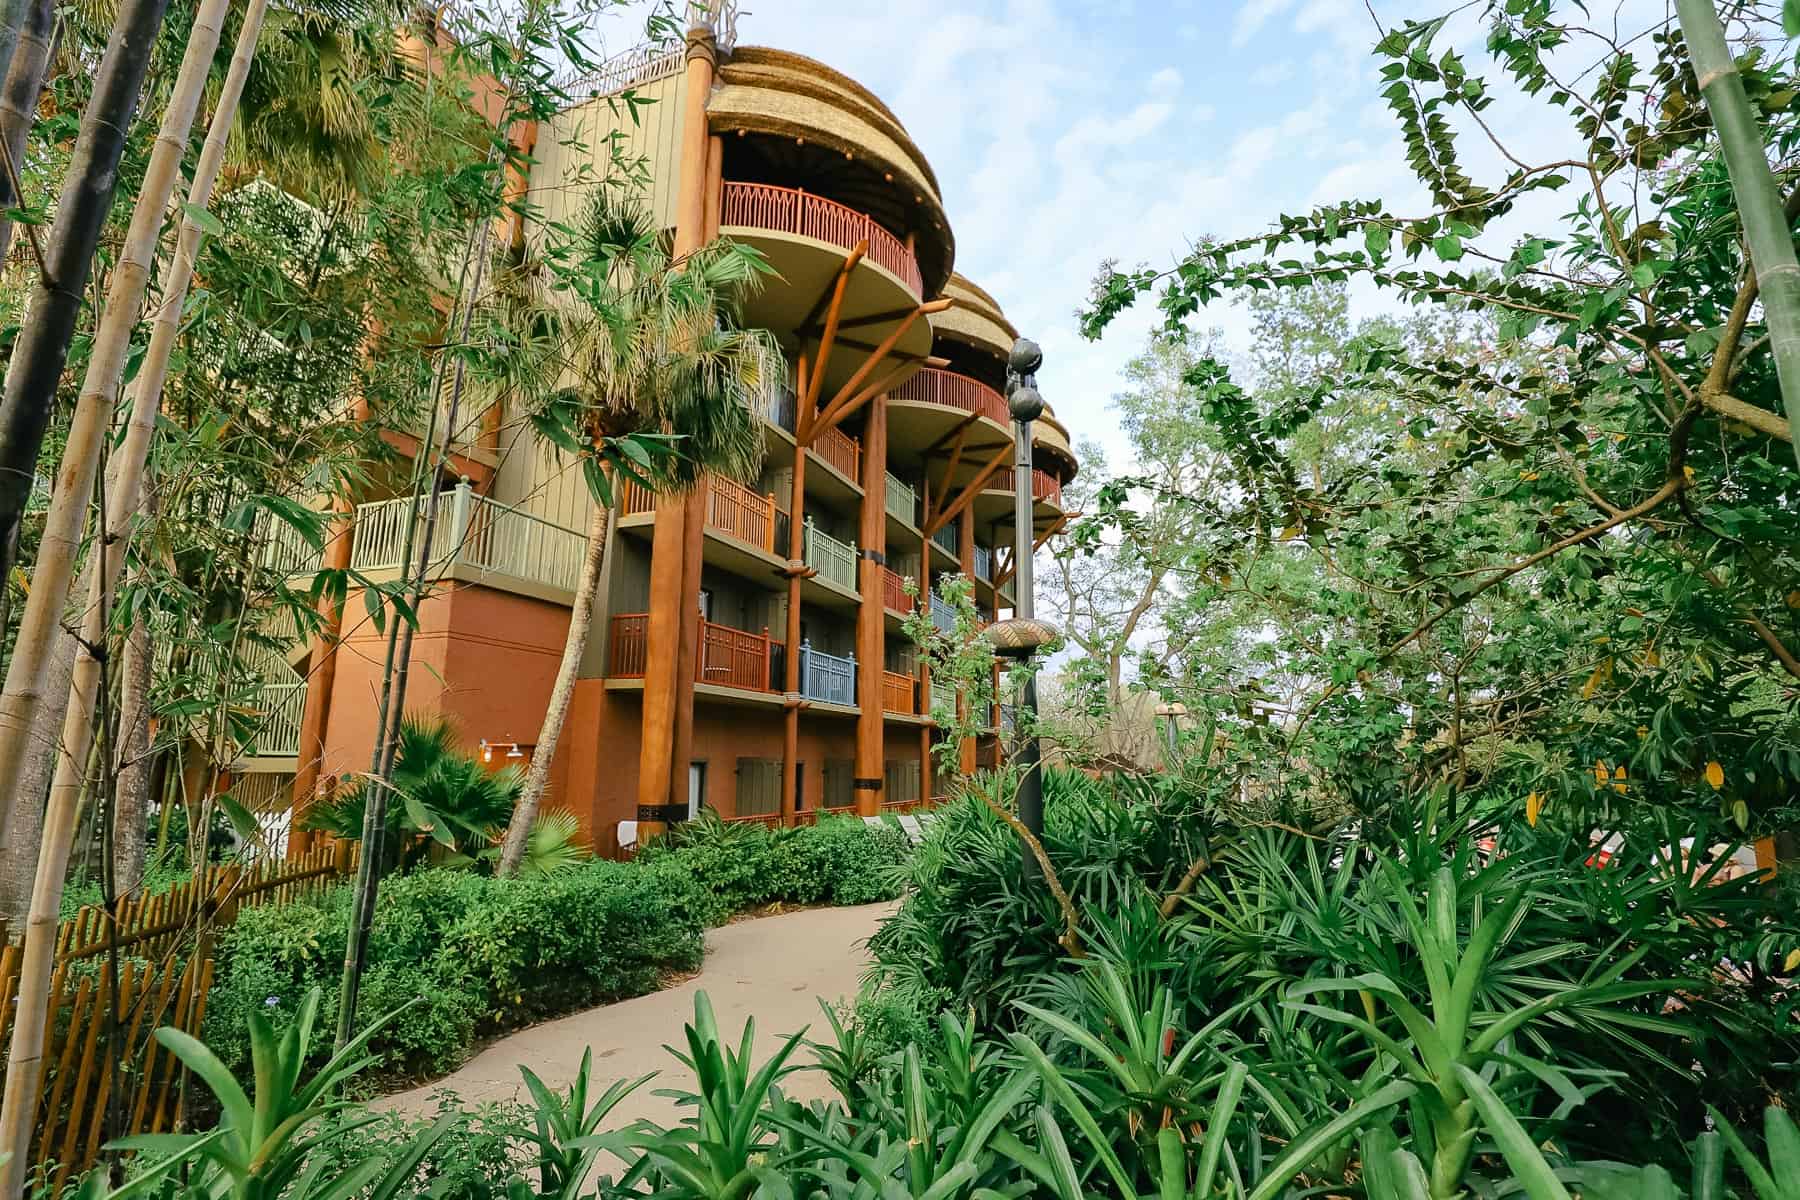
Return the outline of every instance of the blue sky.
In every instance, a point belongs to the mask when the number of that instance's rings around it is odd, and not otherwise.
[[[1396,128],[1377,93],[1376,25],[1362,0],[944,0],[742,0],[739,42],[777,46],[819,59],[866,84],[894,109],[936,169],[957,240],[957,268],[995,296],[1017,327],[1046,348],[1040,388],[1075,435],[1099,438],[1117,467],[1125,465],[1124,440],[1108,407],[1125,362],[1142,347],[1152,320],[1148,309],[1126,316],[1097,344],[1080,338],[1074,315],[1101,260],[1167,266],[1194,237],[1244,235],[1321,201],[1380,197],[1401,213],[1423,208],[1423,198],[1404,164]],[[1480,58],[1480,5],[1466,5],[1443,36]],[[1493,117],[1502,134],[1538,151],[1548,130],[1532,112],[1514,124],[1502,112]],[[1248,338],[1244,312],[1222,307],[1202,317],[1241,348]],[[1416,1],[1376,4],[1383,22],[1435,15],[1451,5]],[[1621,0],[1620,8],[1663,8],[1659,0]],[[630,44],[623,29],[607,39],[613,52]]]

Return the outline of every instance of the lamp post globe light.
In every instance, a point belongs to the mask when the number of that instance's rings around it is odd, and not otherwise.
[[[1184,703],[1177,701],[1157,705],[1155,715],[1165,719],[1165,734],[1168,757],[1167,767],[1172,768],[1178,754],[1179,731],[1178,726],[1181,719],[1187,716],[1187,709]]]
[[[1020,661],[1028,668],[1017,722],[1018,744],[1015,756],[1021,770],[1017,809],[1021,824],[1041,841],[1044,823],[1040,745],[1036,734],[1037,700],[1033,656],[1058,635],[1052,626],[1034,619],[1034,537],[1032,481],[1033,467],[1032,423],[1042,414],[1045,405],[1036,385],[1036,373],[1042,362],[1042,351],[1036,343],[1021,337],[1010,351],[1008,364],[1007,401],[1014,423],[1015,445],[1013,481],[1015,527],[1014,564],[1015,599],[1013,619],[992,625],[987,634],[997,653]],[[1028,845],[1024,849],[1024,868],[1028,878],[1039,870],[1036,858]]]

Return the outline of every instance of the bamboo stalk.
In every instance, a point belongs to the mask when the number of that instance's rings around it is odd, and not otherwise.
[[[1676,9],[1698,83],[1716,129],[1757,280],[1781,391],[1798,462],[1800,458],[1800,270],[1782,200],[1766,157],[1765,140],[1750,105],[1712,0],[1677,0]]]
[[[111,284],[68,440],[13,663],[15,669],[41,674],[42,653],[62,613],[85,518],[86,497],[92,488],[158,238],[228,9],[228,0],[205,0],[197,13]],[[147,397],[153,423],[156,394],[146,385],[140,388],[114,488],[102,518],[101,564],[93,583],[99,601],[84,614],[82,644],[69,690],[56,778],[51,789],[26,932],[19,995],[21,1018],[11,1046],[4,1102],[0,1109],[0,1149],[12,1152],[0,1169],[0,1196],[16,1195],[22,1187],[38,1094],[20,1085],[34,1073],[43,1049],[24,1014],[44,1004],[43,988],[51,967],[50,952],[65,876],[82,775],[92,741],[92,711],[101,666],[94,649],[107,638],[107,597],[123,563],[123,529],[137,508],[149,438],[138,418]],[[189,195],[205,203],[216,175],[235,105],[230,75]],[[190,217],[164,279],[184,286],[199,231],[190,243]],[[44,626],[37,664],[26,663],[25,632],[35,619]],[[10,745],[13,770],[23,761],[22,738],[0,734],[0,745]],[[231,70],[240,90],[249,59],[234,56]],[[27,703],[23,729],[39,699],[35,688],[19,693]],[[165,307],[180,308],[181,299],[165,287]],[[248,40],[240,39],[253,53],[256,32],[247,19]],[[0,772],[0,790],[13,782]]]
[[[0,91],[0,163],[11,163],[14,169],[23,169],[27,141],[37,109],[51,52],[56,24],[56,0],[31,0]],[[24,200],[15,194],[12,184],[12,172],[0,166],[0,207],[13,208]],[[0,261],[4,260],[9,252],[15,223],[8,219],[0,219]]]
[[[112,204],[127,133],[136,112],[153,45],[162,26],[167,0],[122,0],[99,70],[58,200],[45,258],[6,372],[4,394],[0,396],[0,579],[9,575],[17,553],[18,530],[35,477],[37,462],[91,273],[97,244]],[[0,794],[10,803],[16,794],[19,741],[31,725],[9,711],[17,691],[10,678],[0,703],[0,754],[10,759],[10,769],[0,771]],[[35,674],[20,680],[34,705],[44,681]],[[18,1163],[0,1173],[0,1181],[16,1177],[24,1165]],[[85,505],[88,489],[77,488],[77,499]],[[0,812],[0,840],[5,837],[5,814]]]
[[[25,20],[30,0],[0,0],[0,79],[9,73],[21,33],[21,27]]]
[[[225,0],[210,0],[197,15],[175,90],[170,97],[94,336],[91,355],[57,475],[0,708],[0,796],[19,797],[30,733],[40,707],[63,699],[45,694],[51,645],[63,619],[96,476],[130,346],[130,337],[141,313],[151,265],[164,216],[180,174],[182,154],[200,102],[226,10]]]

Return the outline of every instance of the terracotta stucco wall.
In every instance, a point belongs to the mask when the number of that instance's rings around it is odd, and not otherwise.
[[[599,854],[617,854],[617,824],[636,817],[641,696],[636,690],[606,690],[602,680],[582,680],[578,686],[567,734],[567,794],[569,806],[582,817],[586,835]],[[781,760],[784,722],[780,709],[728,705],[701,696],[696,703],[693,760],[707,763],[705,802],[726,817],[735,814],[738,758]],[[825,763],[854,760],[855,722],[851,717],[803,714],[799,739],[805,809],[817,808],[825,788]],[[887,758],[917,760],[917,733],[912,726],[890,726]]]
[[[567,608],[485,587],[453,585],[421,604],[405,707],[409,714],[445,715],[453,722],[463,744],[473,751],[482,740],[530,745],[537,738],[567,633]],[[368,622],[349,622],[353,627],[340,649],[336,684],[324,742],[322,773],[342,776],[367,771],[374,742],[386,637]],[[552,788],[557,789],[567,769],[567,753],[561,753],[553,771]],[[345,612],[355,615],[364,612],[360,591],[350,593]]]

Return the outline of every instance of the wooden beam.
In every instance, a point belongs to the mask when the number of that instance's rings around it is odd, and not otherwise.
[[[810,378],[804,392],[796,425],[796,437],[800,446],[810,443],[812,422],[830,354],[834,344],[844,296],[851,273],[867,251],[866,238],[851,251],[838,275],[831,302],[826,312],[825,325]]]
[[[972,422],[966,422],[959,426],[949,464],[944,476],[943,494],[948,495],[954,486],[954,476],[963,454],[966,437]],[[929,480],[929,471],[928,466],[923,476]],[[936,528],[935,524],[927,533],[934,532]]]
[[[934,301],[915,307],[879,345],[844,385],[826,408],[819,422],[827,428],[834,423],[834,416],[841,417],[843,410],[874,369],[888,357],[897,343],[921,316],[941,311],[948,306],[949,301]]]
[[[965,433],[967,429],[979,419],[979,414],[971,414],[957,425],[934,442],[922,453],[922,457],[929,458],[941,451],[943,447],[953,439]]]
[[[898,382],[901,375],[911,369],[912,363],[900,363],[893,368],[877,382],[867,386],[846,404],[829,406],[821,416],[819,432],[835,427],[877,395],[887,392]]]
[[[1059,515],[1042,534],[1036,536],[1033,546],[1034,553],[1045,545],[1049,539],[1062,530],[1078,514],[1065,513]],[[1014,564],[1010,562],[1004,569],[997,569],[993,585],[997,589],[1014,576]],[[1012,557],[1016,559],[1016,549]]]
[[[819,322],[834,292],[835,280],[824,288],[806,315],[796,327],[798,335],[802,340],[817,336],[821,327]],[[849,273],[860,259],[860,254],[842,264],[838,274],[839,278],[847,278]]]
[[[850,329],[879,324],[902,318],[915,310],[918,306],[914,305],[866,315],[841,322],[840,329]],[[800,329],[802,336],[815,336],[818,330],[810,322]],[[816,319],[815,314],[809,314],[809,318]]]
[[[1008,444],[1000,447],[978,473],[957,495],[947,508],[938,517],[929,533],[934,533],[945,524],[954,519],[971,504],[984,485],[1007,460],[1014,448]]]

